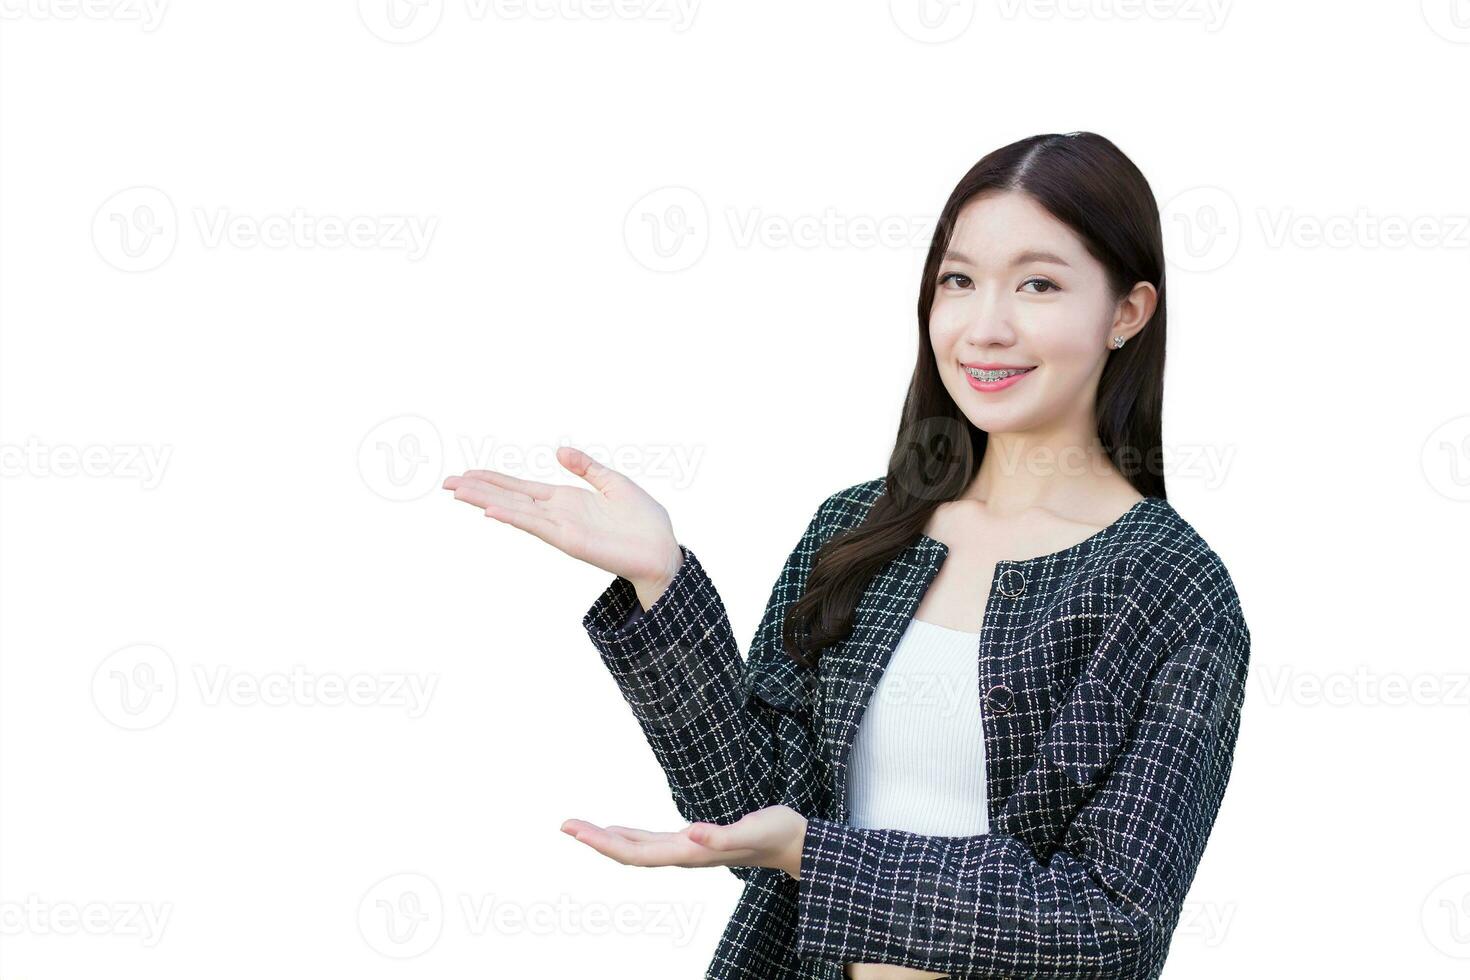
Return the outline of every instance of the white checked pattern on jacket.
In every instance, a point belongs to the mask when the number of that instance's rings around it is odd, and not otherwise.
[[[1079,544],[1045,556],[998,562],[985,610],[978,655],[985,724],[990,833],[966,838],[848,827],[845,794],[848,758],[862,712],[893,649],[948,551],[943,543],[922,534],[867,583],[847,639],[823,650],[817,672],[795,663],[781,648],[781,617],[803,588],[816,551],[829,537],[858,525],[884,489],[882,477],[844,489],[824,500],[780,572],[746,658],[742,659],[720,596],[691,550],[665,594],[644,614],[629,580],[615,578],[582,621],[665,773],[683,819],[726,824],[765,806],[785,802],[809,819],[799,881],[773,868],[731,868],[746,884],[706,974],[707,980],[841,980],[843,962],[883,962],[948,973],[953,977],[1157,977],[1231,774],[1249,658],[1250,636],[1232,580],[1218,556],[1164,498],[1145,497],[1118,521]]]

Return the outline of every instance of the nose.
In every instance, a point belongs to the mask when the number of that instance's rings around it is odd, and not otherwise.
[[[966,304],[962,339],[971,350],[984,351],[999,347],[1004,348],[1014,345],[1017,337],[1013,316],[1013,309],[1008,293],[995,289],[977,289]]]

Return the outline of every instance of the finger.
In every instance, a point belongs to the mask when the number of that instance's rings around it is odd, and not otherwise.
[[[555,485],[517,478],[499,471],[484,469],[469,469],[459,476],[452,476],[446,479],[443,485],[445,489],[455,489],[448,484],[453,480],[468,479],[499,487],[508,492],[522,495],[527,498],[539,500],[547,499],[559,488]]]
[[[626,827],[619,825],[608,825],[604,829],[618,834],[634,841],[667,841],[680,835],[676,833],[662,832],[656,832],[638,828]]]
[[[677,832],[657,832],[644,829],[618,825],[607,825],[599,829],[620,834],[630,840],[641,841],[666,841],[683,836],[683,831]],[[597,825],[577,819],[569,819],[563,823],[561,829],[565,832],[571,833],[578,829],[587,828],[596,828]]]
[[[487,517],[492,517],[525,531],[564,551],[562,526],[555,513],[549,512],[543,502],[524,499],[501,489],[472,482],[468,482],[455,490],[455,498],[482,508]]]
[[[535,503],[536,499],[526,494],[498,486],[493,483],[466,475],[446,477],[441,488],[457,492],[464,490],[471,490],[481,494],[493,493],[499,495],[502,499],[513,500],[528,504]],[[547,496],[546,500],[553,499]]]
[[[589,824],[578,829],[574,835],[578,841],[625,865],[644,867],[669,866],[700,866],[708,861],[699,854],[701,849],[686,839],[681,838],[665,841],[632,841],[622,836]]]
[[[477,480],[465,478],[459,480],[453,489],[455,498],[483,507],[488,503],[496,503],[506,507],[514,506],[539,514],[544,504],[532,498]]]
[[[560,463],[572,473],[582,478],[600,492],[605,492],[612,487],[615,482],[623,478],[622,474],[604,466],[589,455],[574,447],[564,446],[557,448],[556,457]]]
[[[616,825],[608,825],[600,828],[610,833],[614,833],[631,841],[648,842],[668,842],[680,837],[680,833],[656,832],[643,829]],[[563,823],[563,831],[575,836],[575,831],[580,828],[596,827],[584,821],[570,820]]]

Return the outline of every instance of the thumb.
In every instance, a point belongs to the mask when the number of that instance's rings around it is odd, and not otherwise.
[[[580,477],[600,492],[606,492],[620,474],[602,464],[586,453],[572,446],[561,446],[556,449],[556,458],[568,471]]]
[[[722,848],[725,844],[727,835],[726,829],[717,825],[701,822],[697,822],[690,825],[687,835],[693,842],[712,848]]]

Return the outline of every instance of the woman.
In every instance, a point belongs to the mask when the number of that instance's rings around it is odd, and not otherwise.
[[[456,498],[616,576],[583,621],[649,740],[688,826],[670,833],[568,820],[562,830],[625,865],[727,866],[747,884],[706,976],[716,978],[1156,977],[1224,793],[1236,741],[1251,640],[1231,578],[1217,555],[1166,500],[1160,449],[1165,326],[1164,260],[1157,207],[1144,176],[1110,141],[1091,133],[1034,136],[988,154],[961,179],[942,211],[924,269],[918,305],[920,350],[886,475],[834,492],[818,509],[778,578],[746,660],[742,660],[718,593],[660,505],[629,480],[572,448],[559,449],[559,461],[593,488],[557,487],[478,469],[444,481]],[[915,681],[936,682],[951,698],[905,696]]]

